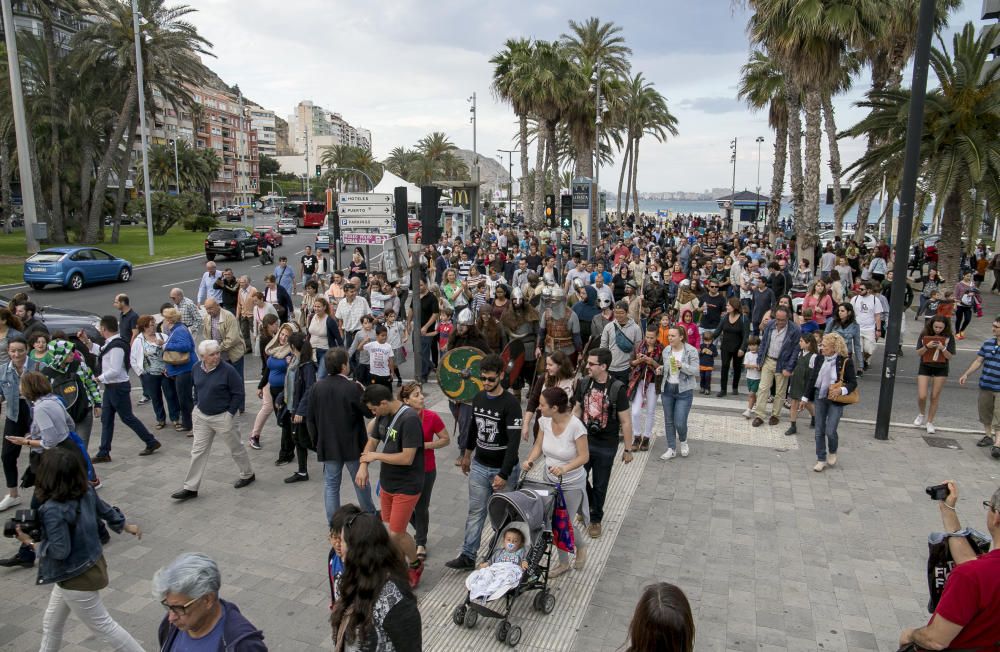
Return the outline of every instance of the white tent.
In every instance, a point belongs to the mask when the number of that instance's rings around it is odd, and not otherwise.
[[[381,180],[375,188],[373,192],[380,193],[386,193],[393,194],[395,187],[405,187],[407,190],[407,202],[420,203],[421,192],[419,187],[393,174],[385,169]]]

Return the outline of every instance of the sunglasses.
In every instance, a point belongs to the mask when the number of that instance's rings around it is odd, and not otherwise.
[[[173,605],[167,604],[165,600],[161,601],[161,605],[167,610],[179,616],[186,615],[188,608],[201,597],[195,598],[182,605]]]
[[[481,376],[481,381],[484,383],[494,383],[498,382],[499,378],[498,376]]]

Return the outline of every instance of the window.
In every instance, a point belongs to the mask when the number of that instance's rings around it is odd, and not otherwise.
[[[96,249],[89,251],[92,255],[94,260],[98,261],[105,262],[112,260],[113,256],[101,250]]]

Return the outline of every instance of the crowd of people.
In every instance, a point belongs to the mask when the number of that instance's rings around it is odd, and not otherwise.
[[[331,634],[337,650],[420,649],[420,616],[415,595],[426,563],[438,453],[447,451],[468,482],[467,519],[457,555],[444,566],[469,572],[488,562],[480,548],[490,495],[510,490],[539,465],[543,480],[560,486],[572,521],[573,553],[560,549],[548,578],[586,570],[589,543],[602,537],[605,505],[616,464],[653,450],[663,462],[692,455],[688,423],[695,395],[746,396],[744,415],[753,428],[777,427],[788,409],[786,436],[797,436],[799,413],[810,414],[818,473],[838,464],[838,425],[846,407],[857,401],[861,380],[885,330],[894,263],[884,240],[871,250],[846,239],[819,246],[811,259],[796,259],[794,236],[728,231],[720,218],[628,216],[587,254],[557,249],[558,231],[520,229],[500,218],[463,240],[425,246],[418,287],[388,282],[383,273],[369,270],[360,248],[344,270],[334,270],[308,247],[295,267],[283,256],[257,289],[249,278],[207,262],[195,299],[174,287],[157,315],[137,315],[125,293],[113,298],[117,314],[101,318],[98,343],[85,333],[48,332],[28,296],[17,296],[0,314],[0,399],[6,408],[2,460],[7,489],[0,511],[22,504],[21,489],[35,487],[31,505],[43,513],[41,540],[19,530],[20,549],[0,566],[29,568],[39,563],[39,583],[55,583],[44,622],[43,649],[58,649],[65,617],[72,611],[116,649],[142,649],[107,613],[97,593],[109,583],[101,546],[110,529],[141,536],[141,529],[98,498],[100,464],[110,462],[117,417],[142,441],[138,456],[152,456],[163,446],[154,433],[169,427],[191,438],[189,470],[172,499],[181,502],[198,498],[216,435],[226,444],[237,468],[236,490],[256,482],[250,450],[274,449],[277,467],[296,463],[285,484],[309,482],[311,458],[322,464],[325,521],[330,533]],[[156,575],[153,592],[168,611],[158,635],[163,649],[216,649],[203,642],[232,641],[235,650],[265,650],[262,634],[217,594],[222,580],[214,560],[187,553]],[[925,320],[913,350],[919,356],[917,425],[932,433],[950,360],[974,315],[981,315],[984,248],[952,291],[925,260],[906,271],[923,284],[916,318]],[[691,650],[695,634],[689,605],[677,587],[655,584],[642,595],[632,622],[629,649]],[[447,416],[428,409],[425,390],[445,356],[460,346],[481,350],[477,377],[482,389],[469,402],[452,402]],[[981,443],[1000,459],[1000,344],[987,340],[960,383],[981,367],[979,409],[986,432]],[[152,431],[134,414],[129,376],[136,375],[155,418]],[[260,407],[245,438],[238,417],[247,410],[245,384],[256,380]],[[417,333],[419,366],[408,383],[400,372]],[[340,504],[345,468],[358,504]],[[89,442],[94,419],[101,422],[101,442],[91,456]],[[663,418],[663,445],[654,424],[658,402]],[[517,350],[519,374],[500,353]],[[19,469],[21,447],[31,448],[28,467]],[[378,463],[377,492],[373,498],[372,465]]]

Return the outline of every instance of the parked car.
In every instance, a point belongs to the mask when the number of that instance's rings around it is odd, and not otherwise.
[[[297,234],[297,224],[295,218],[284,217],[278,220],[277,226],[279,233],[284,234],[288,233],[291,234]]]
[[[102,345],[104,339],[100,334],[98,328],[101,317],[97,314],[86,311],[38,305],[37,317],[42,321],[51,333],[61,331],[71,338],[81,330],[85,331],[91,340]],[[5,296],[0,296],[0,307],[7,308],[11,300]]]
[[[273,214],[277,212],[277,210],[274,206],[270,205],[269,206],[265,206],[262,210],[263,215],[264,214]]]
[[[36,290],[41,290],[46,284],[57,284],[73,290],[80,290],[84,285],[96,282],[115,280],[126,283],[132,276],[132,264],[101,249],[85,246],[50,247],[27,258],[24,264],[23,280]]]
[[[138,214],[129,215],[123,213],[120,218],[119,223],[122,225],[129,225],[140,224],[144,219],[144,215]],[[104,222],[105,226],[112,226],[112,217],[109,215],[105,215]]]
[[[314,247],[316,251],[322,251],[329,252],[331,247],[330,242],[330,230],[326,227],[322,227],[317,233]]]
[[[254,227],[254,232],[260,241],[270,243],[272,247],[278,247],[283,245],[283,236],[278,230],[276,226],[271,225],[271,226],[264,225]]]
[[[824,246],[828,243],[833,242],[837,234],[834,230],[819,232],[818,237],[820,241]],[[865,233],[864,238],[864,244],[869,251],[878,245],[878,239],[870,233]],[[846,229],[842,231],[841,240],[854,239],[854,229]]]
[[[224,256],[234,258],[238,260],[244,260],[247,255],[256,256],[258,251],[258,238],[256,234],[243,228],[221,228],[210,231],[205,241],[205,252],[207,260],[212,261],[217,256]]]

